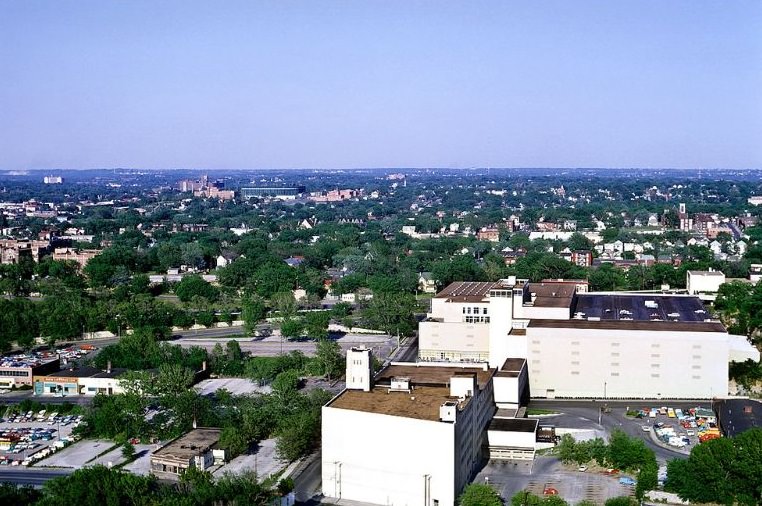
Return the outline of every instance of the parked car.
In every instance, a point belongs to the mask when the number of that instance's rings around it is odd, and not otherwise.
[[[578,471],[580,472],[584,472],[589,468],[586,465],[582,465],[578,467]]]
[[[622,476],[619,480],[619,483],[623,485],[630,486],[634,486],[637,482],[632,478],[626,476]]]

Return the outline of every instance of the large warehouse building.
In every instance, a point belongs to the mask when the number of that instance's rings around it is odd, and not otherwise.
[[[662,398],[710,398],[728,393],[728,361],[759,360],[759,352],[742,336],[729,335],[721,323],[710,319],[698,297],[682,295],[651,295],[620,293],[587,293],[587,282],[555,280],[538,283],[509,279],[493,283],[459,282],[449,285],[432,300],[431,312],[419,328],[419,359],[425,361],[474,362],[488,360],[492,367],[498,367],[511,357],[526,359],[531,397]]]

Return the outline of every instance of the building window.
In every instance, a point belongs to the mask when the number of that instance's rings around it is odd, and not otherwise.
[[[480,312],[479,307],[474,307],[473,310],[473,314],[477,314],[476,315],[480,314]]]
[[[695,344],[691,347],[694,349],[700,349],[703,347],[699,344]]]
[[[697,380],[701,379],[701,376],[699,375],[694,375],[693,374],[692,379]]]
[[[580,374],[579,371],[571,371],[571,375],[578,375]]]
[[[578,361],[573,361],[572,360],[571,365],[578,365],[581,363]]]
[[[619,376],[619,372],[612,372],[611,375],[613,377],[617,377]]]
[[[661,365],[657,363],[653,363],[652,365],[651,363],[651,368],[659,368],[660,366]]]
[[[693,355],[692,358],[695,359],[700,359],[703,357],[700,355]]]
[[[650,345],[652,346],[650,347],[654,348],[658,348],[660,347],[660,343],[654,343]]]
[[[620,356],[619,352],[612,352],[611,355],[611,357],[618,357]]]
[[[612,361],[611,366],[616,367],[620,366],[619,365],[619,363],[617,362],[613,362]]]
[[[658,378],[660,377],[659,373],[654,373],[650,375],[652,376],[650,377],[654,378]]]
[[[619,347],[620,345],[620,343],[618,342],[612,342],[611,345],[613,347]]]
[[[488,308],[486,307],[484,308],[483,309],[483,314],[486,315],[488,314]]]
[[[694,365],[693,364],[692,369],[701,369],[701,366],[699,365]]]
[[[651,354],[651,358],[660,358],[660,354]]]
[[[580,353],[579,351],[573,351],[572,350],[571,355],[575,355],[574,356],[581,354]]]

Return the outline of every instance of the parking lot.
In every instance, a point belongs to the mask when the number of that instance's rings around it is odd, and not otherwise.
[[[55,412],[42,410],[35,412],[31,411],[21,414],[12,414],[2,413],[0,420],[0,465],[28,465],[41,458],[50,454],[73,440],[71,432],[81,421],[81,416],[61,415]]]
[[[564,466],[556,457],[538,456],[533,463],[498,461],[490,461],[475,478],[476,483],[489,483],[498,491],[504,500],[509,501],[513,495],[523,490],[527,490],[542,497],[546,491],[555,492],[570,504],[575,504],[583,500],[591,501],[597,504],[603,504],[608,498],[620,496],[634,495],[634,487],[619,483],[620,476],[613,476],[591,469],[580,473],[576,466],[570,467]]]
[[[642,408],[637,410],[637,414],[633,417],[636,423],[640,423],[642,431],[647,434],[658,444],[667,446],[680,453],[688,454],[693,446],[702,442],[720,437],[720,432],[716,425],[716,419],[714,413],[709,409],[698,406],[694,407],[681,408],[668,406]]]

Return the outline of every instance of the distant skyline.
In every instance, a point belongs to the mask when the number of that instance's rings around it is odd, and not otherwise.
[[[199,169],[465,167],[762,168],[762,1],[473,1],[209,1],[0,0],[0,169],[176,168]]]

